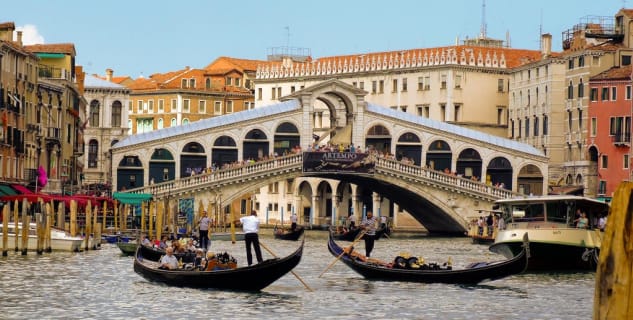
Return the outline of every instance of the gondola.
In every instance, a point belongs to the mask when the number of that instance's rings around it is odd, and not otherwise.
[[[303,235],[305,230],[303,226],[297,226],[294,231],[289,229],[287,230],[279,229],[276,225],[273,231],[275,239],[296,241]]]
[[[526,235],[524,239],[524,247],[520,254],[509,260],[497,262],[487,262],[471,263],[465,269],[453,270],[450,265],[428,264],[417,265],[417,258],[396,257],[393,262],[389,263],[370,258],[368,259],[354,251],[350,254],[336,243],[330,231],[328,248],[331,253],[353,270],[367,279],[391,281],[401,281],[427,283],[476,284],[485,281],[495,280],[524,272],[528,266],[529,246]]]
[[[182,287],[203,288],[222,289],[240,291],[260,291],[292,270],[300,261],[302,256],[305,239],[303,239],[298,249],[293,253],[286,257],[280,258],[269,259],[257,264],[229,269],[209,271],[179,270],[166,270],[158,269],[158,262],[147,259],[143,256],[142,246],[137,250],[134,262],[134,269],[136,273],[151,281],[161,282],[170,285]]]
[[[354,241],[359,234],[362,229],[360,228],[355,228],[344,233],[339,233],[335,232],[332,237],[336,240],[345,241]],[[385,226],[377,228],[375,235],[375,240],[378,240],[382,238],[388,238],[390,233],[390,228]],[[331,227],[330,230],[334,230]]]
[[[144,245],[140,245],[138,250],[145,260],[155,261],[155,262],[159,261],[162,256],[165,255],[165,250],[158,248],[148,246]],[[186,252],[184,253],[174,253],[174,254],[178,260],[184,263],[190,263],[195,260],[196,252]]]
[[[134,255],[136,251],[138,243],[134,242],[124,242],[120,241],[116,243],[118,248],[119,248],[123,255],[130,256]]]

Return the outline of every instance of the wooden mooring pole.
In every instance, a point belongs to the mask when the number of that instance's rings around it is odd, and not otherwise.
[[[9,204],[7,203],[3,208],[2,213],[3,217],[2,222],[3,220],[3,227],[2,225],[3,230],[2,243],[2,256],[8,256],[8,234],[9,212]]]
[[[594,320],[621,319],[633,319],[633,182],[622,182],[618,187],[612,200],[606,228],[601,246],[596,277],[593,316]]]

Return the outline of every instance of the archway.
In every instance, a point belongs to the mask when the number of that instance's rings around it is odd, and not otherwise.
[[[451,170],[452,154],[450,146],[445,141],[441,140],[435,140],[430,144],[427,152],[426,161],[426,165],[431,169],[442,171],[446,169]]]
[[[149,173],[150,183],[152,182],[158,183],[175,179],[175,161],[173,156],[171,152],[166,149],[162,148],[158,148],[154,150],[149,163]]]
[[[517,181],[518,187],[518,192],[524,194],[543,195],[543,187],[544,179],[542,173],[538,167],[534,165],[530,164],[521,168],[519,172]]]
[[[391,137],[390,133],[388,129],[382,125],[375,125],[368,130],[365,140],[365,146],[370,150],[374,150],[379,152],[390,153],[391,149]]]
[[[395,154],[397,160],[400,161],[405,157],[408,160],[412,162],[410,164],[421,165],[422,153],[422,146],[420,138],[415,134],[410,132],[406,132],[400,136],[396,145]]]
[[[180,176],[185,177],[201,173],[206,167],[206,158],[205,151],[202,145],[196,142],[190,142],[183,147],[182,152],[180,157],[181,169]]]
[[[300,136],[299,131],[295,125],[289,122],[284,122],[278,126],[275,132],[274,139],[274,153],[280,156],[291,152],[292,148],[300,145]]]
[[[467,148],[460,152],[457,160],[456,167],[456,171],[457,175],[461,175],[465,178],[470,178],[474,176],[481,177],[482,165],[482,160],[479,152],[471,148]]]
[[[138,156],[125,156],[118,165],[117,170],[117,190],[122,190],[133,189],[139,187],[143,185],[144,178],[143,167],[141,162]]]
[[[248,132],[245,137],[243,141],[243,160],[246,161],[250,159],[255,160],[262,159],[269,155],[269,143],[266,134],[262,131],[258,129],[253,129]]]
[[[491,185],[498,184],[503,184],[507,190],[512,190],[512,180],[513,170],[510,161],[504,157],[497,157],[492,159],[488,165],[486,176],[486,183]]]
[[[234,139],[228,136],[224,135],[217,138],[214,142],[212,149],[212,166],[218,168],[222,168],[223,165],[233,163],[238,161],[238,152],[237,145]]]

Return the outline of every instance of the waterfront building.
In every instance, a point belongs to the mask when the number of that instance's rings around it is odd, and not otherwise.
[[[84,189],[100,191],[108,189],[112,181],[112,169],[110,147],[123,138],[128,132],[128,109],[130,90],[123,85],[114,82],[112,69],[107,69],[105,80],[95,75],[89,75],[85,77],[84,86],[84,96],[88,105],[84,118],[88,120],[82,125],[82,139],[86,145],[87,149],[83,156],[84,169],[82,183]]]
[[[612,68],[590,78],[589,82],[588,135],[586,143],[588,147],[589,160],[597,164],[597,176],[598,183],[596,193],[598,197],[610,199],[621,182],[632,180],[631,163],[631,119],[633,115],[631,75],[632,70],[631,65]]]

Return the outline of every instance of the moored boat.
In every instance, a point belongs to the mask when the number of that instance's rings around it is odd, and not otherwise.
[[[123,255],[131,256],[135,254],[138,244],[135,242],[123,242],[121,241],[116,243],[117,247],[119,248]]]
[[[305,230],[303,226],[298,226],[293,230],[288,229],[284,230],[275,226],[273,230],[274,237],[275,239],[286,240],[296,241],[303,235]]]
[[[530,247],[526,236],[523,249],[519,255],[504,261],[471,263],[463,269],[453,269],[450,263],[442,264],[430,263],[428,264],[421,262],[419,258],[398,256],[391,262],[386,262],[370,258],[366,258],[358,252],[340,247],[335,241],[330,231],[328,250],[350,268],[367,279],[391,281],[400,281],[428,283],[476,284],[485,281],[490,281],[499,279],[524,272],[528,265],[528,259],[530,255]]]
[[[510,258],[519,254],[522,236],[527,233],[530,240],[531,256],[529,270],[568,270],[572,269],[595,270],[597,263],[603,233],[598,226],[599,217],[606,217],[609,208],[608,204],[594,199],[579,196],[567,195],[549,195],[543,196],[498,200],[495,204],[502,212],[505,227],[500,227],[496,239],[489,249],[493,252],[498,253]],[[576,215],[585,213],[586,221],[579,225]]]
[[[51,228],[51,237],[50,246],[52,251],[66,251],[77,252],[82,250],[84,242],[84,238],[77,236],[73,236],[63,230],[55,228]],[[31,222],[29,225],[29,230],[27,249],[29,251],[37,251],[37,231],[36,223]],[[15,239],[15,223],[9,223],[8,228],[8,248],[16,248]],[[22,223],[18,223],[18,243],[17,247],[22,247]],[[0,226],[0,239],[2,238],[3,232]]]
[[[208,288],[241,291],[260,291],[292,270],[300,261],[302,256],[305,239],[303,239],[300,246],[291,254],[282,258],[269,259],[257,264],[252,265],[218,270],[205,271],[189,270],[185,269],[169,270],[158,269],[158,262],[153,260],[147,259],[143,254],[143,246],[139,246],[135,256],[134,265],[134,271],[148,280],[163,283],[174,286],[200,288]]]

